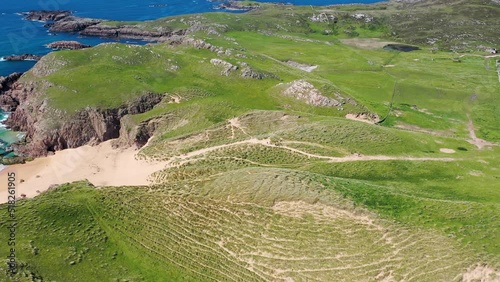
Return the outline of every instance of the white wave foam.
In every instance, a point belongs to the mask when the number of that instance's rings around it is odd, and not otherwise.
[[[0,57],[0,62],[2,62],[6,61],[4,57]]]
[[[11,113],[9,112],[0,112],[0,117],[1,115],[0,122],[1,123],[2,123],[7,120]]]

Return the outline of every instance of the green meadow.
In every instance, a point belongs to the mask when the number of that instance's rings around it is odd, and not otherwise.
[[[84,50],[54,52],[43,58],[37,68],[57,66],[55,70],[41,74],[30,72],[22,79],[44,89],[48,105],[69,120],[84,108],[113,109],[147,93],[162,93],[165,98],[149,112],[125,116],[129,129],[159,119],[153,138],[139,152],[136,158],[165,162],[165,169],[151,174],[151,187],[95,187],[87,181],[64,184],[36,197],[18,202],[17,212],[19,228],[17,247],[20,273],[6,281],[463,281],[475,269],[488,269],[491,273],[487,281],[496,281],[500,264],[500,99],[496,59],[470,46],[483,42],[475,37],[468,41],[468,49],[451,51],[444,42],[437,47],[421,41],[420,34],[401,32],[409,22],[393,22],[413,12],[393,1],[379,4],[325,7],[278,6],[260,3],[261,8],[244,14],[213,13],[169,18],[142,23],[106,22],[110,25],[136,25],[144,29],[162,28],[181,29],[190,19],[206,27],[188,36],[216,47],[216,51],[188,43],[166,42],[137,46],[108,43]],[[443,1],[423,1],[413,5],[415,18],[425,18],[435,14],[424,5],[433,5],[442,12]],[[421,50],[407,52],[383,50],[384,41],[417,44]],[[316,105],[303,98],[320,92],[321,98],[339,101],[337,106]],[[471,1],[471,15],[464,14],[453,1],[449,12],[474,20],[478,1]],[[286,96],[287,91],[298,81],[306,81],[313,89]],[[8,234],[6,214],[0,217],[0,241],[5,242]],[[336,18],[320,23],[310,18],[321,12]],[[498,14],[498,7],[480,3],[487,13]],[[364,13],[373,17],[371,21],[355,19],[353,13]],[[470,26],[466,24],[450,28],[450,34],[459,33]],[[215,58],[238,68],[228,71],[225,66],[212,63]],[[245,68],[261,75],[260,79],[243,76]],[[379,123],[360,118],[364,115],[378,118]],[[347,115],[358,115],[358,120],[346,119]],[[6,257],[6,248],[0,248],[0,255]],[[0,276],[8,270],[2,264]]]

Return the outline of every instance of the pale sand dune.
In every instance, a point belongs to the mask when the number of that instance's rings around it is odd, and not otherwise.
[[[7,199],[8,172],[16,172],[17,187],[16,192],[18,199],[22,193],[29,197],[33,197],[38,194],[37,190],[42,192],[47,190],[52,184],[60,184],[87,179],[93,184],[97,186],[132,186],[147,185],[151,183],[148,180],[149,175],[164,168],[166,163],[150,162],[143,160],[136,160],[135,157],[137,150],[133,148],[121,149],[113,149],[111,144],[112,140],[96,146],[85,146],[75,149],[70,149],[57,152],[55,155],[37,159],[31,162],[20,165],[9,166],[0,172],[0,203],[5,203]]]

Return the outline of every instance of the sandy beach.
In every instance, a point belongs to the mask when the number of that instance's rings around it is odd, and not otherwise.
[[[7,200],[7,187],[8,179],[7,174],[15,171],[17,184],[16,193],[19,198],[23,194],[29,197],[33,197],[46,190],[52,185],[77,181],[86,179],[96,186],[132,186],[149,185],[148,177],[153,173],[162,169],[165,167],[165,163],[137,160],[135,157],[138,151],[134,148],[121,148],[113,149],[110,141],[94,146],[84,146],[79,148],[60,151],[51,156],[36,159],[25,164],[8,166],[0,172],[0,203],[5,203]]]

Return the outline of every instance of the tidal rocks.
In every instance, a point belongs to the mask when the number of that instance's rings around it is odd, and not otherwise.
[[[47,47],[56,50],[77,50],[92,47],[89,45],[83,44],[76,41],[57,41],[47,45]]]
[[[42,56],[30,54],[24,54],[20,55],[15,55],[7,56],[3,57],[3,60],[8,61],[36,61],[40,60]]]
[[[44,21],[57,21],[67,17],[71,15],[72,13],[71,11],[65,10],[57,10],[51,11],[47,10],[43,10],[41,11],[32,11],[23,13],[23,14],[27,20]]]
[[[260,5],[256,3],[243,3],[239,1],[228,1],[230,2],[223,3],[216,6],[215,9],[225,10],[232,11],[248,11],[260,8]]]

